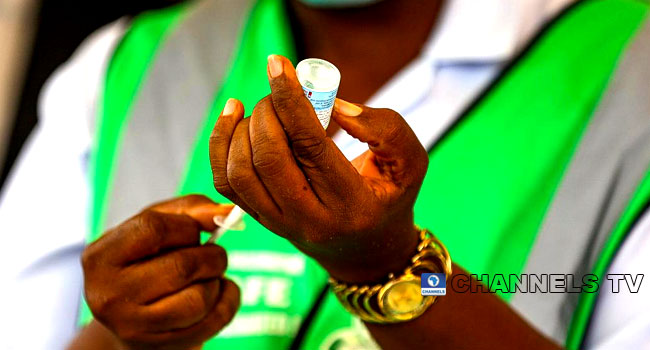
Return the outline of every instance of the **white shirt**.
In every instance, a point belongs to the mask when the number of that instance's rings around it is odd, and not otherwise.
[[[125,22],[119,21],[102,29],[86,41],[69,62],[56,72],[44,89],[39,108],[39,124],[28,141],[10,177],[0,200],[0,280],[9,282],[0,301],[8,305],[0,305],[0,329],[12,331],[0,338],[0,349],[61,349],[74,334],[82,280],[79,259],[86,237],[89,189],[87,167],[96,101],[103,80],[106,63],[125,28]],[[573,0],[448,0],[442,17],[419,56],[382,88],[367,104],[391,108],[403,115],[425,146],[432,144],[445,128],[496,75],[503,66],[527,41],[544,22]],[[630,320],[626,323],[593,323],[599,333],[612,336],[589,339],[591,349],[608,349],[633,340],[636,345],[650,342],[649,319],[634,303],[599,302],[595,316],[612,317],[613,310],[624,307]],[[650,248],[650,226],[638,224],[612,266],[622,271],[641,271],[650,267],[650,262],[639,250],[625,250],[631,240]],[[365,151],[367,147],[342,132],[333,138],[349,159]],[[615,300],[605,294],[600,299]],[[644,298],[634,294],[634,301]]]
[[[88,225],[89,180],[87,170],[91,138],[89,122],[95,114],[96,99],[102,82],[106,65],[114,46],[123,34],[125,21],[118,21],[89,37],[77,51],[71,61],[58,70],[46,84],[39,102],[39,122],[27,141],[5,186],[0,201],[0,294],[0,349],[63,349],[76,332],[76,322],[82,290],[82,278],[80,260]]]

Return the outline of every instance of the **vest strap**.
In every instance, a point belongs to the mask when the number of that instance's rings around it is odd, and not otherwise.
[[[591,152],[586,150],[584,156],[592,159],[592,167],[599,167],[602,172],[610,163],[611,169],[600,178],[609,181],[608,192],[603,194],[603,200],[598,201],[600,210],[598,220],[599,225],[592,228],[596,233],[582,254],[578,255],[580,262],[576,269],[576,274],[592,272],[603,282],[609,267],[622,243],[643,214],[648,212],[650,201],[650,98],[648,91],[650,84],[650,22],[648,20],[635,42],[631,47],[600,108],[598,117],[610,116],[609,122],[601,124],[594,134],[602,134],[600,150],[591,146]],[[571,295],[564,303],[565,310],[575,310],[568,333],[567,346],[574,349],[582,348],[582,343],[592,315],[598,293],[585,293],[578,295]],[[608,130],[618,129],[621,124],[625,125],[625,133],[608,134]],[[611,157],[610,149],[617,149],[621,152],[618,157]],[[597,181],[592,177],[585,177],[584,182]]]
[[[528,274],[573,274],[577,279],[575,283],[581,284],[582,276],[590,273],[602,250],[604,245],[647,171],[650,164],[650,104],[646,93],[650,79],[650,22],[647,22],[624,56],[604,97],[587,129],[559,188],[529,257],[524,272]],[[511,302],[515,308],[544,332],[560,342],[566,339],[569,324],[580,293],[517,293]]]
[[[173,197],[177,191],[179,180],[183,178],[195,141],[196,135],[212,105],[215,94],[224,83],[224,78],[232,60],[231,56],[252,1],[246,0],[231,1],[215,0],[203,0],[190,7],[179,24],[162,45],[138,94],[123,135],[121,152],[118,157],[105,225],[109,227],[116,225],[153,202]],[[145,174],[165,174],[156,176],[149,176]]]

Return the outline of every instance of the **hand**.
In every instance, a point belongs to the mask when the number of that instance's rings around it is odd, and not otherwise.
[[[413,225],[413,206],[428,165],[427,153],[405,121],[396,112],[386,109],[374,109],[337,100],[332,118],[349,134],[369,145],[369,150],[351,163],[344,156],[322,128],[296,77],[294,68],[288,60],[280,56],[270,56],[268,72],[272,93],[257,104],[250,118],[243,119],[244,111],[241,102],[231,99],[219,118],[210,141],[210,157],[216,189],[241,207],[274,233],[286,238],[325,267],[333,277],[350,282],[372,281],[385,278],[388,273],[401,271],[414,253],[418,238]]]
[[[200,231],[213,231],[216,227],[212,220],[214,215],[226,215],[233,206],[219,205],[202,196],[186,196],[152,206],[108,232],[98,240],[87,247],[82,255],[86,300],[96,319],[113,332],[123,345],[130,349],[187,349],[201,344],[222,329],[233,317],[239,306],[239,289],[234,283],[223,278],[227,263],[226,251],[217,245],[200,245]]]

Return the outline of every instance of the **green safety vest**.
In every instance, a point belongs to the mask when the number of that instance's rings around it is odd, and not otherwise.
[[[618,162],[646,144],[607,145],[603,157],[611,153],[611,168],[598,170],[614,179],[591,188],[580,175],[585,173],[583,166],[593,166],[594,147],[598,148],[603,133],[620,132],[627,138],[645,140],[636,119],[605,128],[618,113],[598,106],[617,97],[608,91],[620,61],[642,26],[649,4],[639,0],[584,0],[568,8],[547,25],[528,46],[430,148],[430,165],[415,207],[416,224],[432,229],[449,249],[455,262],[475,274],[517,274],[534,271],[594,273],[602,278],[618,247],[650,199],[650,156],[633,158],[638,167],[624,168]],[[296,53],[283,0],[259,0],[249,7],[241,2],[212,0],[148,12],[135,17],[111,58],[95,125],[96,130],[90,164],[92,193],[89,241],[96,239],[121,217],[110,219],[112,209],[140,205],[181,194],[202,193],[220,202],[227,201],[213,189],[208,153],[209,135],[227,98],[239,98],[249,114],[257,101],[270,92],[266,78],[266,56],[279,53],[296,61]],[[242,306],[231,325],[205,344],[204,349],[274,349],[278,348],[333,349],[347,345],[373,346],[363,326],[340,306],[326,286],[327,273],[315,262],[247,216],[245,232],[229,232],[218,242],[228,250],[230,264],[227,274],[242,287]],[[522,295],[496,291],[537,327],[573,349],[581,346],[597,294],[563,295]],[[220,26],[239,20],[228,11],[236,7],[244,19],[230,49],[218,39]],[[572,194],[583,185],[591,207],[572,202]],[[574,228],[562,223],[574,209],[579,219]],[[80,317],[86,323],[93,317],[85,306]],[[213,63],[219,61],[224,70],[215,72]],[[148,189],[135,201],[134,193]],[[622,113],[621,118],[633,118],[633,113]],[[203,52],[201,57],[191,58],[195,51]]]

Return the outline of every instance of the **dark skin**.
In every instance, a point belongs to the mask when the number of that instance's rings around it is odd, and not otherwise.
[[[216,124],[210,144],[210,154],[215,188],[273,232],[289,240],[300,249],[317,260],[337,279],[356,283],[373,282],[406,266],[418,242],[417,234],[414,229],[412,208],[428,165],[428,155],[404,120],[395,112],[385,109],[365,109],[339,100],[336,111],[347,109],[359,115],[348,117],[335,112],[333,117],[345,131],[370,145],[371,150],[350,163],[320,126],[312,123],[317,117],[298,82],[292,64],[282,56],[270,56],[269,73],[272,93],[257,104],[250,118],[244,119],[243,104],[233,99]]]
[[[272,94],[259,102],[249,118],[244,119],[243,105],[238,100],[230,100],[216,124],[210,143],[210,157],[216,189],[241,207],[271,231],[285,238],[317,261],[335,278],[348,283],[367,284],[382,282],[388,273],[404,270],[415,251],[417,232],[414,228],[412,208],[427,168],[427,153],[406,123],[396,112],[386,109],[374,109],[337,100],[333,117],[345,131],[369,145],[369,150],[352,162],[348,161],[326,135],[296,79],[295,71],[287,58],[272,56],[269,60],[269,78]],[[194,349],[223,328],[233,316],[238,306],[238,289],[221,277],[225,268],[225,251],[215,246],[198,245],[198,231],[215,229],[210,222],[211,215],[223,215],[229,208],[213,203],[204,197],[190,196],[153,206],[109,232],[85,251],[83,257],[87,299],[97,321],[83,331],[71,348],[78,349],[92,348],[90,342],[102,342],[93,348],[164,349]],[[465,349],[558,349],[557,345],[535,331],[499,298],[489,293],[456,293],[452,289],[418,319],[394,325],[366,325],[375,339],[384,349],[414,348],[436,343],[442,348]],[[466,274],[462,269],[454,265],[454,274]]]
[[[324,59],[335,64],[343,76],[338,93],[339,98],[350,101],[366,101],[397,73],[420,54],[422,47],[428,39],[438,18],[443,4],[443,0],[386,0],[372,6],[358,9],[319,9],[307,6],[296,0],[289,0],[289,9],[293,19],[294,32],[299,43],[298,48],[300,57],[316,57]],[[329,136],[333,135],[340,127],[333,121],[327,131]],[[381,64],[369,64],[369,62],[378,62],[378,58]]]
[[[293,68],[285,58],[275,57],[270,64],[269,77],[272,93],[258,103],[250,118],[244,119],[243,106],[236,100],[231,101],[216,125],[210,145],[211,160],[216,189],[239,205],[273,232],[289,240],[301,250],[315,259],[335,278],[350,283],[382,282],[388,273],[404,270],[414,252],[418,236],[414,228],[412,208],[427,167],[427,154],[411,130],[396,112],[337,101],[332,122],[369,145],[370,150],[352,162],[346,160],[323,131],[296,80]],[[195,238],[199,231],[214,229],[209,216],[226,213],[231,208],[212,203],[204,197],[183,197],[149,208],[112,230],[85,251],[83,260],[87,298],[97,320],[83,330],[70,348],[77,349],[178,349],[199,348],[201,343],[218,333],[233,316],[238,304],[238,290],[221,276],[226,263],[213,263],[223,258],[223,250],[202,251]],[[291,0],[296,27],[303,33],[301,55],[328,59],[338,66],[344,76],[339,96],[356,101],[365,101],[391,77],[415,57],[431,32],[440,8],[440,1],[390,0],[362,10],[324,11],[311,9]],[[434,344],[443,349],[558,349],[557,345],[540,335],[497,297],[489,293],[455,293],[451,290],[420,318],[396,325],[366,325],[374,337],[384,349],[414,348]],[[138,237],[176,237],[180,221],[192,229],[181,229],[193,239],[168,245],[164,250],[139,252]],[[166,318],[151,312],[151,305],[188,293],[195,296],[194,303],[165,303]],[[151,280],[141,278],[141,271],[131,265],[149,263]],[[187,267],[185,272],[170,276],[166,271],[170,265]],[[131,257],[118,263],[95,263],[125,254]],[[162,286],[149,291],[149,300],[139,299],[149,286]],[[211,259],[197,259],[198,254],[214,254]],[[193,248],[193,254],[171,254]],[[454,274],[466,274],[462,269],[454,265]],[[377,57],[381,57],[381,64],[370,65]]]
[[[340,71],[343,77],[339,90],[338,97],[350,101],[366,101],[382,86],[400,70],[419,55],[423,46],[428,39],[438,18],[443,1],[439,0],[386,0],[372,6],[358,9],[339,9],[325,10],[307,6],[296,0],[289,0],[290,8],[294,22],[294,31],[299,42],[299,56],[304,57],[318,57],[332,62]]]
[[[486,350],[501,349],[523,349],[550,350],[561,349],[561,347],[537,332],[506,304],[496,296],[487,292],[471,293],[455,293],[452,288],[447,288],[447,295],[439,298],[433,306],[420,317],[412,321],[393,325],[379,325],[366,323],[366,326],[377,343],[385,350],[394,349],[411,349],[429,346],[433,349],[482,349]],[[465,275],[464,280],[469,282],[470,276],[461,267],[453,265],[453,275]],[[471,283],[481,284],[475,281]]]
[[[243,119],[243,106],[238,102],[217,121],[210,147],[216,189],[243,208],[271,231],[287,239],[306,254],[315,259],[336,279],[352,284],[372,284],[384,281],[388,273],[400,271],[409,265],[409,257],[414,256],[417,232],[414,228],[412,208],[427,168],[428,155],[404,120],[396,112],[386,109],[374,109],[337,100],[332,117],[350,135],[369,145],[369,150],[352,162],[348,161],[323,131],[309,102],[304,96],[291,63],[283,57],[273,55],[269,60],[269,78],[272,94],[257,104],[250,118]],[[418,319],[395,325],[366,325],[382,349],[416,348],[435,343],[443,349],[557,349],[558,346],[538,333],[495,295],[488,293],[455,293],[451,291]],[[454,266],[454,274],[467,274],[459,266]]]
[[[227,264],[227,258],[224,249],[216,245],[200,245],[200,231],[213,231],[216,227],[212,219],[216,215],[227,215],[232,206],[215,204],[205,196],[191,195],[156,204],[107,232],[98,240],[87,247],[82,255],[86,300],[96,320],[83,330],[68,348],[75,349],[187,349],[200,348],[201,344],[229,323],[239,306],[239,288],[232,282],[223,277]]]

